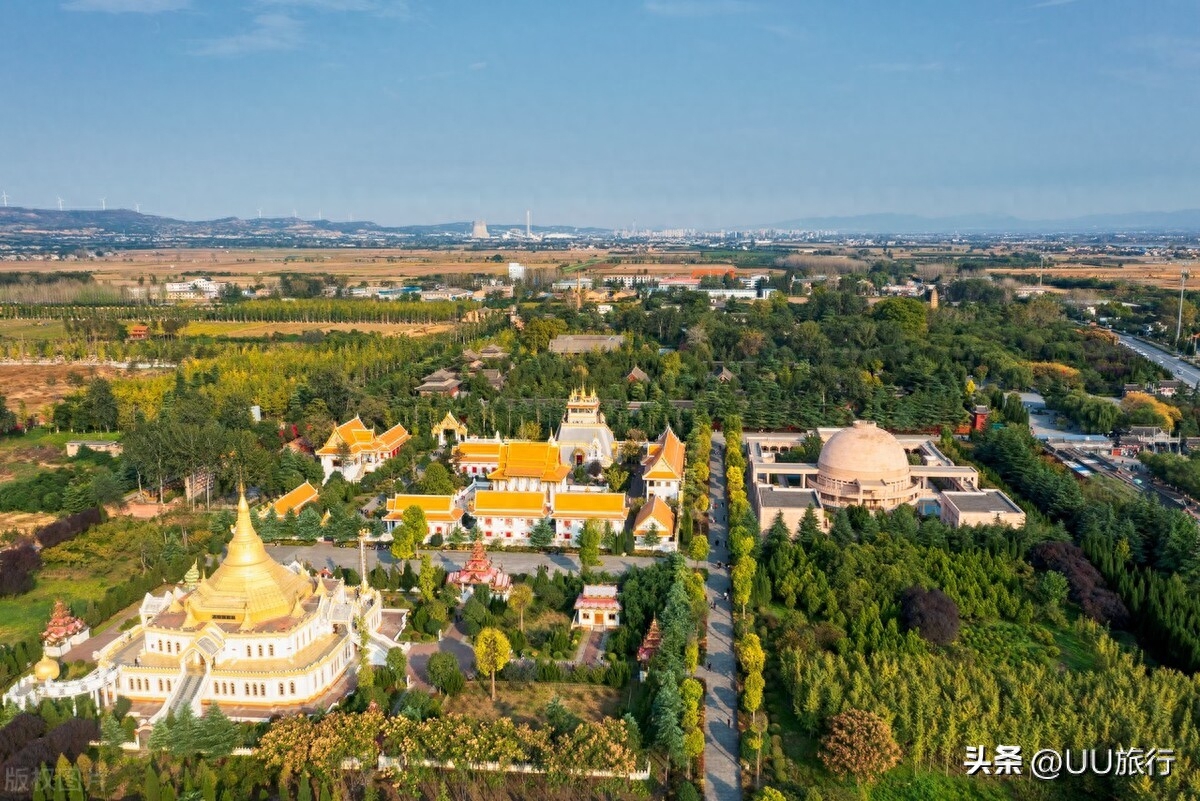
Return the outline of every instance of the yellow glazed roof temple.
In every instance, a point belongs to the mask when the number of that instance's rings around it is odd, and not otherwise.
[[[314,584],[308,577],[291,571],[271,558],[252,525],[248,503],[243,492],[239,500],[237,520],[225,559],[217,569],[183,600],[189,625],[202,625],[209,621],[226,621],[238,624],[243,630],[265,622],[293,614],[299,604],[314,593]]]

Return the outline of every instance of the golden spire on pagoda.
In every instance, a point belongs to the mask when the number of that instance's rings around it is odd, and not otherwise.
[[[262,622],[290,615],[296,604],[313,594],[313,584],[307,577],[294,573],[271,558],[253,526],[244,488],[239,487],[238,515],[225,558],[212,575],[204,579],[185,602],[189,619],[201,623],[216,619],[239,623],[243,630]]]

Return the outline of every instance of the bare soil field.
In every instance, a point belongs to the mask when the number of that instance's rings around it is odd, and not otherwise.
[[[80,388],[75,385],[73,375],[82,378],[84,382],[94,377],[112,378],[124,374],[121,370],[106,366],[68,364],[47,365],[22,365],[0,364],[0,387],[10,409],[17,411],[23,401],[29,413],[37,412],[45,405],[59,401]],[[138,370],[138,375],[153,374],[160,371]]]
[[[18,531],[24,534],[31,534],[34,530],[57,520],[54,515],[43,513],[9,512],[0,512],[0,531]]]
[[[507,262],[518,261],[530,268],[553,267],[563,263],[573,263],[608,254],[600,250],[524,251],[502,251],[354,249],[304,250],[282,249],[192,249],[188,250],[128,251],[84,261],[0,262],[0,271],[58,271],[87,270],[99,282],[122,286],[136,285],[140,278],[144,283],[169,281],[204,275],[216,280],[231,280],[242,285],[259,283],[282,273],[331,274],[345,277],[352,283],[400,282],[405,278],[418,278],[441,273],[460,274],[507,275]],[[490,260],[498,253],[503,257],[500,263]]]
[[[570,248],[550,251],[489,250],[307,249],[196,249],[149,251],[127,251],[89,260],[0,262],[0,271],[90,271],[97,282],[120,286],[166,282],[204,275],[215,280],[233,281],[240,285],[271,284],[280,273],[330,274],[346,278],[349,284],[402,283],[405,279],[422,278],[437,274],[507,276],[507,264],[515,260],[532,270],[563,267],[566,272],[582,270],[586,273],[623,271],[671,274],[732,265],[689,263],[689,253],[638,253],[634,258],[647,263],[627,264],[629,253],[620,251],[621,266],[608,261],[612,251],[593,248]]]
[[[1156,287],[1178,289],[1180,281],[1180,271],[1184,265],[1175,264],[1130,262],[1120,267],[1083,264],[1060,264],[1053,267],[1047,267],[1043,272],[1044,277],[1052,277],[1086,279],[1090,278],[1102,281],[1119,281]],[[990,273],[1027,274],[1029,283],[1036,283],[1038,270],[1034,269],[1019,271],[1012,268],[995,268],[988,271]]]
[[[214,321],[189,322],[181,332],[186,336],[225,336],[233,338],[265,338],[275,334],[298,334],[318,330],[325,332],[355,330],[366,333],[376,332],[388,336],[423,336],[441,333],[451,330],[452,325],[448,323],[430,324],[396,324],[363,322],[347,323],[260,322]]]

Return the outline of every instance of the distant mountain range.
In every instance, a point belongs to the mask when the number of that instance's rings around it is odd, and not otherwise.
[[[1136,212],[1116,214],[1098,214],[1064,219],[1030,220],[1004,215],[970,214],[941,217],[929,217],[892,213],[885,213],[849,216],[799,218],[762,226],[779,230],[829,230],[841,233],[902,234],[1002,233],[1102,233],[1133,232],[1200,232],[1200,208],[1170,212]]]
[[[289,217],[243,219],[231,217],[202,221],[188,221],[125,210],[65,210],[0,207],[0,243],[18,247],[61,246],[167,247],[185,243],[200,246],[382,246],[470,241],[473,224],[468,221],[425,225],[383,226],[367,221],[305,220]],[[1200,233],[1200,208],[1180,211],[1093,215],[1059,220],[1028,220],[1010,216],[977,214],[931,217],[891,213],[799,218],[740,230],[768,228],[779,230],[831,231],[841,234],[899,235],[918,234],[1088,234],[1134,232],[1151,233]],[[606,239],[614,232],[603,227],[533,226],[534,235],[570,235],[585,238]],[[524,223],[488,225],[492,237],[508,231],[525,232]]]
[[[136,212],[128,209],[98,210],[64,210],[3,207],[0,211],[0,241],[42,236],[65,235],[72,239],[90,237],[100,240],[112,238],[141,242],[148,239],[203,238],[238,241],[286,240],[299,242],[325,240],[335,244],[338,238],[365,239],[421,238],[442,236],[467,238],[471,235],[473,223],[469,221],[437,224],[387,227],[368,221],[337,222],[326,220],[305,220],[291,217],[246,219],[231,217],[200,221],[187,221]],[[560,226],[534,226],[532,230],[537,235],[565,233],[585,236],[608,234],[607,229]],[[514,229],[525,230],[524,224],[489,225],[492,235]]]

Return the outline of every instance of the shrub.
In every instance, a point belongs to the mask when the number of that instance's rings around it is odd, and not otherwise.
[[[1084,614],[1098,622],[1117,628],[1128,627],[1130,614],[1120,597],[1106,587],[1103,577],[1087,558],[1080,547],[1070,542],[1055,541],[1038,543],[1030,551],[1030,561],[1036,569],[1057,571],[1066,577],[1070,590],[1070,598],[1078,603]]]
[[[27,540],[17,545],[0,552],[0,595],[18,595],[29,591],[34,585],[34,572],[42,566],[41,557],[34,545]]]
[[[920,587],[911,587],[903,591],[901,598],[901,619],[907,629],[917,630],[922,638],[936,645],[947,645],[956,639],[960,626],[959,610],[956,603],[939,589],[927,590]]]
[[[874,713],[852,708],[830,718],[830,731],[822,740],[820,758],[830,772],[840,777],[853,776],[857,779],[870,781],[898,763],[901,753],[888,723]]]
[[[103,514],[100,508],[90,508],[62,518],[38,529],[35,533],[35,537],[43,548],[49,548],[67,541],[77,536],[103,521]]]

